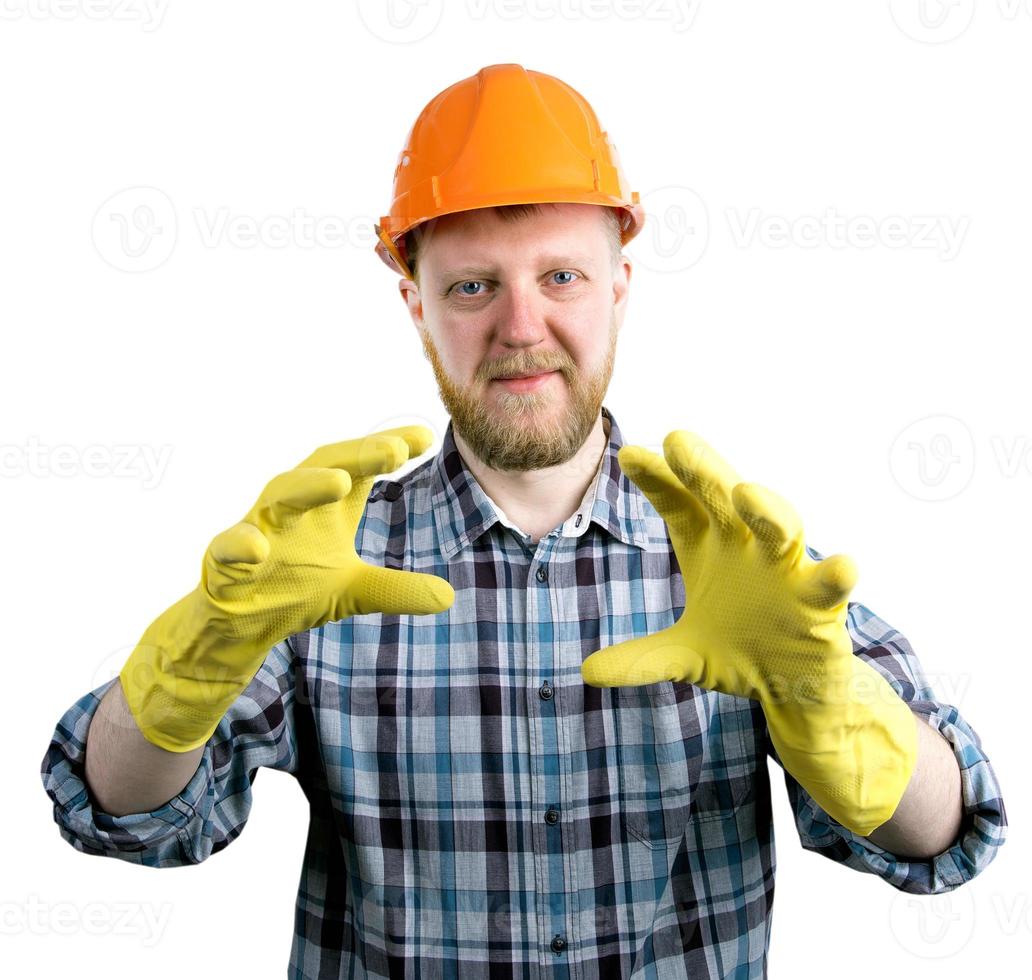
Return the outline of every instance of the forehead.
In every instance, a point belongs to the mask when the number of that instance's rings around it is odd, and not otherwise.
[[[608,246],[603,220],[604,210],[601,206],[563,203],[555,206],[544,205],[539,213],[525,215],[513,220],[505,220],[488,207],[446,215],[429,222],[419,246],[424,265],[440,270],[458,263],[468,263],[473,252],[479,261],[518,257],[565,257],[589,261],[606,253]]]

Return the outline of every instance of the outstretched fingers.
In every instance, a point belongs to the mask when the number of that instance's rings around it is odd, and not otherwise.
[[[344,616],[381,612],[388,615],[428,615],[443,612],[453,604],[455,596],[454,589],[446,579],[430,574],[398,570],[362,563],[360,573],[348,587],[347,600],[353,608],[341,611]]]
[[[255,525],[242,521],[215,536],[209,545],[208,552],[216,562],[225,563],[259,564],[267,558],[270,548],[268,540]]]
[[[259,528],[245,520],[219,533],[210,543],[202,561],[201,580],[204,589],[213,597],[217,597],[222,590],[248,578],[252,573],[252,566],[256,566],[265,561],[271,550],[269,541]]]
[[[858,579],[858,569],[853,560],[847,555],[839,553],[823,559],[809,570],[803,590],[803,599],[816,608],[830,609],[846,601]]]
[[[668,525],[683,534],[704,528],[708,522],[705,512],[667,464],[663,458],[642,447],[634,445],[623,445],[617,453],[621,469],[627,477],[639,487]]]
[[[738,514],[752,532],[763,555],[771,563],[785,559],[793,566],[804,549],[804,535],[801,519],[793,506],[785,499],[770,489],[756,483],[740,483],[732,491],[732,501]]]
[[[592,653],[581,664],[581,675],[586,684],[597,687],[648,685],[664,681],[684,681],[695,683],[704,675],[705,667],[702,657],[683,643],[675,625],[654,633],[620,642]]]
[[[300,463],[298,467],[332,467],[347,470],[353,477],[370,476],[392,472],[412,457],[421,454],[433,442],[433,432],[425,426],[414,425],[382,430],[363,437],[324,445],[316,450]]]
[[[274,477],[266,486],[259,499],[244,520],[261,526],[262,521],[267,521],[279,528],[290,527],[305,511],[346,498],[354,485],[349,471],[339,469],[310,467],[289,470]]]
[[[695,433],[684,430],[674,430],[666,436],[663,446],[666,459],[671,469],[683,484],[694,496],[705,510],[711,522],[721,534],[731,534],[740,526],[731,495],[734,486],[741,481],[735,470],[703,439]]]

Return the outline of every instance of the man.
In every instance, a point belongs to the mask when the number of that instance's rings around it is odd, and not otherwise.
[[[678,429],[665,440],[663,458],[624,443],[614,415],[603,405],[626,307],[632,266],[620,251],[644,220],[585,104],[558,80],[506,64],[487,68],[434,98],[409,136],[395,178],[395,208],[379,228],[379,255],[404,276],[398,285],[451,417],[440,452],[397,480],[372,480],[426,448],[429,434],[416,425],[324,447],[271,482],[244,520],[212,540],[199,587],[155,620],[115,681],[85,696],[61,718],[42,769],[62,835],[79,850],[162,867],[200,862],[232,842],[248,818],[255,769],[267,765],[296,775],[312,810],[291,955],[290,976],[529,976],[545,970],[584,976],[764,977],[774,882],[768,754],[782,764],[802,845],[914,893],[941,893],[970,879],[993,859],[1007,824],[997,782],[977,736],[953,706],[938,704],[906,639],[848,596],[855,575],[847,559],[803,549],[799,520],[784,500],[739,478],[701,439]],[[571,125],[570,146],[596,143],[583,173],[568,159],[567,187],[556,188],[555,139],[527,144],[557,118]]]

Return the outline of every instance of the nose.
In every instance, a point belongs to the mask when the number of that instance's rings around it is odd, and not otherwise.
[[[506,289],[501,302],[495,306],[497,314],[496,338],[499,344],[508,349],[530,348],[542,342],[547,336],[544,311],[544,301],[532,284],[513,283]]]

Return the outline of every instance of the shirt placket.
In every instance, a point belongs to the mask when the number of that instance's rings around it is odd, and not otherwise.
[[[555,543],[563,539],[548,534],[540,541],[528,568],[526,616],[527,628],[527,694],[533,798],[530,802],[537,894],[538,931],[544,976],[570,979],[570,949],[573,938],[570,934],[567,898],[569,892],[562,832],[565,775],[562,765],[561,736],[556,691],[559,664],[555,660],[557,629],[551,570],[555,557]]]

